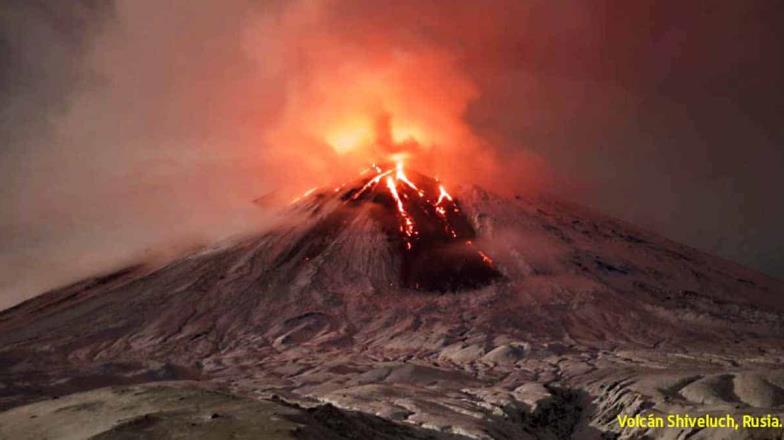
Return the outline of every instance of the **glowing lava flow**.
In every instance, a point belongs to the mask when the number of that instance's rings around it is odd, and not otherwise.
[[[312,216],[319,219],[313,228],[319,234],[337,234],[345,228],[364,227],[365,222],[352,222],[353,218],[367,218],[374,221],[379,230],[400,253],[399,264],[402,287],[426,291],[454,291],[483,286],[503,277],[493,260],[472,242],[477,233],[468,216],[463,213],[459,203],[438,180],[409,170],[408,175],[401,160],[378,165],[373,164],[360,172],[361,179],[333,188],[336,196],[328,196],[329,191],[318,191],[307,206]],[[311,188],[304,196],[315,193]],[[327,211],[323,207],[334,208]]]
[[[398,193],[395,181],[391,177],[387,177],[386,180],[387,187],[389,188],[390,193],[395,201],[400,215],[402,219],[401,230],[406,236],[405,244],[406,248],[410,250],[412,246],[411,240],[417,233],[413,219],[411,217],[405,209],[403,202]]]
[[[396,251],[394,265],[400,269],[400,287],[423,291],[455,291],[483,287],[503,277],[492,258],[471,241],[477,237],[477,231],[459,203],[438,180],[405,168],[402,160],[377,165],[373,164],[359,172],[361,178],[330,189],[311,188],[295,200],[297,214],[308,213],[313,222],[302,243],[294,246],[295,256],[305,252],[303,261],[307,261],[322,250],[322,243],[340,236],[345,231],[352,234],[360,232],[358,239],[367,231],[366,219],[375,223],[371,230],[385,235],[385,245]],[[298,204],[306,196],[307,203]]]
[[[396,165],[396,180],[401,181],[408,185],[411,189],[416,190],[420,197],[424,197],[424,192],[420,189],[408,179],[403,170],[403,165],[402,161],[398,161]]]
[[[485,263],[489,265],[491,265],[494,263],[492,259],[485,253],[483,251],[476,249],[477,252]],[[465,243],[470,247],[473,247],[473,242],[469,240]]]
[[[439,185],[439,196],[436,205],[440,205],[444,199],[445,199],[451,202],[453,201],[453,199],[448,193],[443,186],[444,185]]]
[[[455,204],[453,199],[449,193],[445,189],[443,185],[439,184],[439,196],[435,204],[435,210],[437,214],[442,220],[444,223],[444,230],[453,238],[457,238],[457,233],[449,222],[447,216],[447,207],[442,204],[445,200],[453,204],[453,211],[458,214],[459,210]]]
[[[435,192],[429,197],[427,191],[416,184],[406,175],[402,161],[397,161],[394,166],[384,169],[374,163],[360,174],[363,175],[372,170],[376,172],[375,176],[371,178],[357,191],[352,195],[351,200],[357,201],[365,194],[375,189],[382,179],[388,191],[396,206],[400,222],[400,231],[403,235],[405,248],[410,251],[413,246],[413,241],[419,234],[414,217],[405,207],[410,202],[409,197],[410,191],[414,191],[423,204],[440,220],[447,235],[452,238],[457,238],[458,234],[450,223],[448,215],[450,211],[458,214],[459,210],[451,195],[447,192],[443,185],[439,184],[437,198]]]
[[[392,173],[392,171],[390,170],[385,172],[377,171],[380,173],[372,179],[367,182],[352,198],[352,200],[356,200],[365,192],[373,187],[380,182],[382,178]]]

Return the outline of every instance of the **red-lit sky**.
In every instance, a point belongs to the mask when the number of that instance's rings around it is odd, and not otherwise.
[[[778,192],[784,185],[784,130],[779,122],[784,111],[781,11],[779,2],[559,1],[248,1],[135,0],[54,2],[16,0],[0,5],[0,308],[45,289],[118,263],[178,246],[209,242],[258,225],[266,215],[248,201],[263,195],[286,194],[351,175],[365,162],[405,150],[412,166],[454,182],[477,182],[502,191],[547,191],[590,206],[675,239],[780,277],[784,275],[784,205]]]

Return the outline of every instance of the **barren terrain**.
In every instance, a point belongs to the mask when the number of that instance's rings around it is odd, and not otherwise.
[[[239,438],[473,438],[477,439],[654,438],[782,438],[782,430],[621,430],[615,419],[618,414],[685,412],[692,414],[784,413],[784,283],[576,206],[547,197],[500,197],[476,187],[462,187],[454,193],[473,246],[493,258],[489,269],[477,269],[475,258],[431,253],[411,263],[384,222],[393,205],[380,195],[348,204],[357,187],[316,191],[288,208],[291,221],[256,236],[217,245],[161,266],[138,265],[47,293],[0,313],[0,417],[0,438],[226,438],[231,431]],[[453,270],[440,265],[445,259],[465,267]],[[435,266],[440,278],[427,278]]]

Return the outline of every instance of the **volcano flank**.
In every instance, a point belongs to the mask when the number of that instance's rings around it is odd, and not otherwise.
[[[311,190],[287,206],[278,225],[250,236],[217,244],[159,265],[141,263],[48,292],[0,313],[0,410],[0,438],[136,438],[144,433],[160,439],[182,434],[190,438],[411,439],[500,439],[641,438],[641,431],[618,426],[616,417],[651,410],[663,412],[781,413],[784,406],[784,289],[781,282],[586,209],[546,196],[502,197],[472,185],[448,189],[437,180],[392,164],[371,167],[357,180],[337,188]],[[649,431],[647,437],[709,439],[711,431]],[[760,433],[739,431],[738,439]]]

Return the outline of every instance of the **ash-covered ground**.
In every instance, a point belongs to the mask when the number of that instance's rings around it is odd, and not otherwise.
[[[616,416],[645,413],[784,414],[784,283],[579,207],[547,197],[500,197],[473,186],[458,188],[446,198],[435,180],[411,173],[411,186],[392,172],[366,188],[373,176],[340,188],[315,191],[290,206],[285,223],[260,235],[206,249],[161,266],[134,266],[41,295],[0,314],[0,438],[237,438],[380,439],[781,438],[783,430],[620,429]]]

